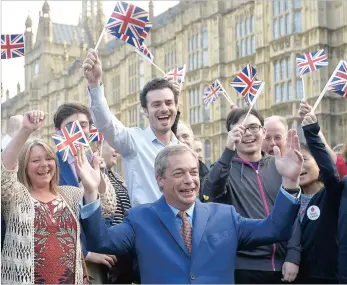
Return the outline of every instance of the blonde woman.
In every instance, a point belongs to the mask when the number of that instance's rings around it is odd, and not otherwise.
[[[83,273],[79,217],[79,203],[83,195],[83,190],[70,186],[58,186],[59,170],[55,153],[47,143],[40,139],[36,139],[26,142],[31,134],[43,125],[46,115],[41,111],[31,111],[24,115],[23,124],[2,154],[1,184],[1,201],[2,211],[7,227],[2,253],[1,272],[2,283],[15,284],[25,283],[58,284],[83,284]],[[100,173],[98,160],[94,158],[93,169],[88,163],[76,168],[85,191],[97,189],[100,182]]]

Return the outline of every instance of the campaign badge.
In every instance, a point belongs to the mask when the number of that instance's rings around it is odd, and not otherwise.
[[[307,215],[310,220],[317,220],[320,216],[320,209],[316,206],[310,206],[307,210]]]

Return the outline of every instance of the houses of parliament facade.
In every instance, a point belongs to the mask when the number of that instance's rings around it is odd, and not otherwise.
[[[153,26],[145,43],[153,54],[155,63],[166,72],[176,65],[188,65],[183,86],[181,111],[183,120],[190,124],[194,132],[203,142],[205,161],[208,165],[218,159],[225,146],[227,134],[225,123],[230,106],[223,96],[206,109],[203,102],[204,87],[218,78],[235,104],[243,107],[244,101],[229,84],[248,62],[256,67],[259,79],[265,81],[266,85],[255,106],[264,116],[279,115],[286,117],[290,128],[297,128],[300,132],[299,104],[303,96],[302,81],[296,69],[296,55],[324,48],[330,64],[326,67],[304,76],[305,92],[308,101],[312,106],[340,60],[347,60],[347,0],[328,1],[296,0],[258,0],[254,1],[240,0],[181,0],[177,5],[157,16],[153,16],[155,1],[149,1],[148,9]],[[43,3],[35,40],[33,36],[31,17],[27,18],[25,24],[25,88],[21,93],[19,85],[17,95],[9,99],[9,94],[5,91],[6,100],[1,106],[2,132],[6,134],[8,118],[38,107],[49,114],[46,126],[41,129],[39,135],[53,145],[51,137],[54,131],[53,115],[59,105],[65,102],[77,101],[88,105],[89,100],[81,66],[89,48],[93,48],[103,28],[106,18],[102,11],[102,2],[95,0],[84,1],[78,26],[53,23],[50,17],[50,8],[47,2]],[[162,75],[158,70],[134,51],[132,47],[107,34],[98,49],[103,67],[103,80],[105,87],[105,94],[112,113],[128,127],[146,127],[148,123],[141,109],[139,93],[146,82]],[[328,92],[316,110],[319,122],[328,142],[333,146],[347,140],[347,100]]]

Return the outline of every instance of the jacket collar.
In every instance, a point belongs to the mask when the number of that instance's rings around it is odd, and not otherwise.
[[[152,204],[152,207],[166,228],[178,244],[185,254],[189,256],[187,249],[182,236],[177,227],[176,222],[176,218],[172,210],[167,203],[163,194],[163,196],[160,199]],[[197,251],[203,234],[205,230],[209,215],[208,207],[202,203],[197,199],[195,204],[193,221],[192,238],[192,254]]]

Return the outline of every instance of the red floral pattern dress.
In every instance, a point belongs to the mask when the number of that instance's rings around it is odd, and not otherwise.
[[[33,198],[35,210],[34,229],[34,248],[35,256],[34,260],[35,276],[35,284],[75,284],[75,264],[76,254],[77,232],[77,224],[72,214],[63,199],[59,197],[49,202],[44,203]]]

